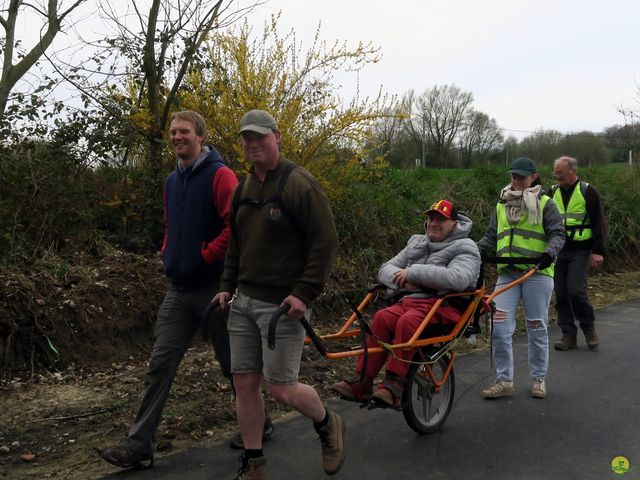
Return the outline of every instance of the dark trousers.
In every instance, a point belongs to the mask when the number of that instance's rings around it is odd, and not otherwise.
[[[191,291],[180,291],[171,286],[168,290],[158,312],[155,334],[156,339],[146,373],[144,394],[135,419],[128,433],[126,444],[130,449],[149,455],[153,450],[153,440],[177,369],[194,335],[201,327],[205,310],[218,289],[218,284]],[[221,317],[216,317],[216,326],[218,338],[212,337],[218,360],[225,375],[229,372],[228,336],[225,319]],[[226,351],[223,343],[226,337]],[[222,321],[222,325],[217,325],[218,321]]]
[[[564,251],[560,253],[556,262],[554,279],[555,283],[556,309],[558,316],[558,324],[563,334],[575,338],[577,334],[577,328],[575,321],[577,320],[582,330],[587,331],[593,328],[595,319],[593,307],[590,302],[587,290],[587,281],[590,252],[586,250]]]

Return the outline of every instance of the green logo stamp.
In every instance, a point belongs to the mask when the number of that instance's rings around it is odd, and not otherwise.
[[[629,459],[624,456],[615,456],[611,461],[610,465],[613,472],[617,475],[623,475],[631,470]]]

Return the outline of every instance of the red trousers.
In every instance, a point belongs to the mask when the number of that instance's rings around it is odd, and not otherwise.
[[[435,298],[419,299],[408,297],[387,308],[377,311],[374,316],[371,328],[375,336],[386,343],[397,344],[407,342],[419,327],[437,299]],[[407,361],[412,359],[415,353],[415,349],[401,350],[394,350],[395,357],[386,352],[368,354],[365,376],[375,377],[383,366],[387,362],[386,370],[405,377],[410,365]],[[423,332],[423,336],[435,336],[451,331],[453,325],[459,321],[461,314],[450,305],[441,305]],[[377,348],[378,344],[375,338],[367,335],[367,346]],[[361,373],[364,366],[364,356],[360,356],[357,363],[356,372]]]

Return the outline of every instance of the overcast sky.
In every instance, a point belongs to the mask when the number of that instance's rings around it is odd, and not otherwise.
[[[555,129],[564,133],[586,130],[598,132],[611,125],[624,123],[624,119],[615,108],[624,105],[640,109],[640,0],[359,0],[268,0],[247,16],[256,34],[260,34],[265,20],[281,10],[279,27],[283,34],[293,29],[304,46],[309,46],[321,21],[320,38],[330,43],[342,39],[354,48],[359,41],[379,47],[382,58],[379,63],[366,66],[360,74],[360,96],[375,96],[380,89],[389,94],[401,95],[411,89],[419,93],[432,86],[452,83],[473,94],[475,108],[494,117],[506,133],[521,138],[539,129]],[[354,95],[357,77],[338,74],[339,93],[347,101]],[[99,20],[95,12],[95,2],[89,1],[86,6],[81,28],[90,32]],[[37,35],[37,30],[24,23],[18,27],[25,34]],[[70,35],[59,35],[53,46],[59,47],[69,41]],[[237,5],[246,6],[252,0],[237,0]],[[110,0],[112,6],[122,2],[124,11],[125,0]]]
[[[348,41],[349,45],[370,41],[381,48],[382,60],[378,64],[367,66],[360,74],[360,91],[373,96],[381,86],[385,92],[399,95],[411,89],[421,92],[436,84],[454,84],[474,94],[474,107],[495,118],[502,128],[526,133],[510,132],[520,138],[540,128],[555,129],[565,132],[584,130],[601,131],[606,127],[623,123],[624,119],[616,110],[617,105],[638,106],[637,85],[640,81],[640,0],[527,0],[398,0],[394,1],[366,0],[271,0],[248,16],[258,33],[264,20],[281,9],[280,27],[284,30],[294,29],[298,39],[309,45],[317,26],[321,21],[321,38],[330,42],[339,39]],[[341,93],[347,98],[353,95],[355,80],[341,77]]]

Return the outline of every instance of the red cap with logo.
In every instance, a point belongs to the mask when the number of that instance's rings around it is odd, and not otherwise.
[[[424,214],[429,215],[435,213],[439,214],[449,219],[454,220],[458,220],[458,213],[456,209],[451,202],[445,199],[443,199],[431,205],[431,207]]]

